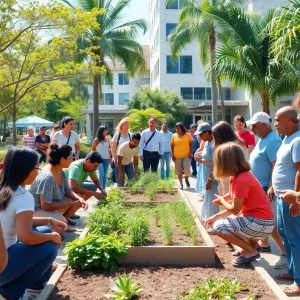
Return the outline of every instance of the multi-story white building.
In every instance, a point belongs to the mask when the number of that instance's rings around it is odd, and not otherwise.
[[[119,64],[108,63],[113,75],[113,85],[111,86],[105,81],[102,86],[103,99],[99,106],[100,124],[107,126],[109,132],[113,132],[119,121],[123,118],[127,111],[127,104],[139,89],[146,87],[150,85],[149,58],[149,46],[144,46],[143,48],[147,63],[147,72],[143,76],[135,78],[128,78],[124,67]],[[90,95],[87,108],[82,112],[86,114],[87,134],[87,140],[89,143],[92,139],[92,128],[93,106],[93,90],[92,86],[89,86]]]
[[[199,51],[196,43],[192,43],[185,48],[176,63],[171,61],[170,48],[167,38],[171,30],[177,25],[179,12],[179,0],[171,5],[167,5],[165,0],[150,0],[150,71],[151,87],[161,89],[166,88],[178,92],[188,106],[186,124],[191,124],[200,119],[208,121],[212,121],[211,108],[211,90],[210,83],[206,80],[201,62],[199,56]],[[240,114],[248,118],[254,113],[261,110],[261,105],[258,97],[250,97],[241,89],[231,89],[229,83],[222,83],[226,114],[226,120],[230,122],[235,115]],[[268,9],[284,5],[288,2],[285,0],[253,0],[247,2],[246,9],[264,14]]]

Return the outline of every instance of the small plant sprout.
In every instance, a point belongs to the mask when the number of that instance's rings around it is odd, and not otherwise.
[[[161,221],[163,234],[167,244],[168,245],[172,244],[173,232],[172,226],[171,225],[169,221],[169,216],[168,212],[167,207],[166,205],[160,205],[159,210],[159,216]]]
[[[129,300],[135,297],[139,296],[139,295],[143,289],[143,287],[137,282],[132,283],[132,276],[131,274],[127,275],[125,272],[123,275],[119,274],[117,274],[117,278],[115,281],[111,280],[111,288],[114,292],[111,294],[104,294],[105,297],[109,299],[125,300]]]

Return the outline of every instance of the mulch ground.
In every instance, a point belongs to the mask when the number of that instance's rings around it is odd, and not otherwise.
[[[144,288],[139,299],[144,299],[165,300],[176,299],[176,296],[181,295],[190,290],[198,283],[203,283],[205,278],[209,277],[214,278],[238,279],[242,284],[248,284],[248,290],[242,292],[238,294],[237,299],[244,299],[249,295],[256,294],[256,299],[267,300],[273,300],[277,298],[257,272],[252,268],[250,264],[242,268],[237,268],[231,265],[232,257],[232,248],[222,240],[215,236],[211,236],[216,246],[216,264],[215,268],[188,267],[171,267],[167,266],[161,267],[155,267],[127,266],[119,269],[117,273],[133,273],[133,281],[139,281]],[[110,286],[110,279],[115,279],[115,272],[111,272],[99,270],[93,271],[81,271],[67,270],[52,294],[49,299],[54,300],[70,299],[75,300],[84,299],[88,300],[95,299],[99,300],[106,299],[102,294],[111,293]]]
[[[125,201],[128,203],[148,203],[165,202],[169,202],[180,201],[181,199],[178,193],[176,192],[174,192],[173,194],[165,193],[167,192],[162,193],[158,193],[154,200],[151,200],[150,201],[149,196],[140,193],[132,194],[130,192],[126,192],[125,195]]]

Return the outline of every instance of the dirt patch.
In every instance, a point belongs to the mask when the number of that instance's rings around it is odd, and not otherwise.
[[[175,192],[172,194],[165,192],[159,192],[155,198],[154,200],[150,200],[148,196],[142,193],[131,194],[130,192],[126,192],[125,195],[125,199],[126,203],[150,203],[154,204],[158,202],[167,202],[182,201],[178,193],[176,192]]]
[[[216,264],[215,268],[207,268],[193,267],[189,268],[163,267],[142,267],[130,266],[118,269],[118,273],[132,273],[134,281],[138,281],[145,287],[139,299],[168,300],[173,299],[175,300],[177,295],[181,295],[185,292],[190,290],[198,283],[203,283],[205,278],[210,277],[215,279],[225,277],[228,279],[237,279],[242,283],[248,284],[248,290],[243,292],[239,293],[237,299],[245,299],[247,295],[256,294],[256,299],[267,300],[273,300],[277,298],[272,292],[257,272],[252,268],[250,264],[242,268],[237,268],[231,265],[232,257],[232,247],[219,238],[213,236],[212,238],[216,246]],[[106,299],[103,294],[111,292],[110,287],[110,279],[115,279],[115,272],[101,271],[102,270],[92,271],[78,271],[68,270],[64,275],[50,297],[51,300],[60,300],[65,299],[80,300],[84,299],[89,300],[95,299],[99,300]]]

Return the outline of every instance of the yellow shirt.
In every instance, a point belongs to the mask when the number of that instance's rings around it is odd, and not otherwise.
[[[190,155],[190,143],[192,142],[192,138],[191,134],[187,132],[184,136],[178,136],[178,134],[177,133],[173,134],[172,138],[171,139],[171,145],[175,146],[174,147],[174,151],[173,156],[174,154],[175,158],[182,158],[186,157]]]

